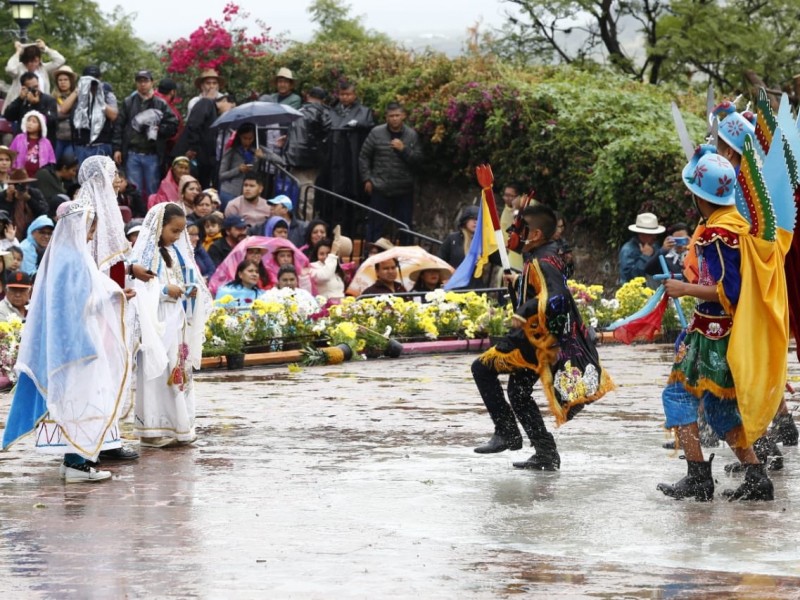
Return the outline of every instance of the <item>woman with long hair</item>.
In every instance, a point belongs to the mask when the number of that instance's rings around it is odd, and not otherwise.
[[[256,126],[252,123],[244,123],[239,127],[228,148],[225,149],[220,162],[219,173],[220,188],[219,193],[223,207],[231,200],[241,194],[245,174],[260,172],[260,163],[264,161],[266,157],[265,151],[257,146]]]

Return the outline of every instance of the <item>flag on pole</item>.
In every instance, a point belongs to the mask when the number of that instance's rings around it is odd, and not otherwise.
[[[450,290],[468,287],[474,277],[480,277],[489,260],[489,256],[499,249],[485,190],[482,195],[476,228],[468,251],[463,260],[445,286],[445,290]]]
[[[626,344],[630,344],[634,341],[640,341],[653,342],[656,333],[661,329],[662,320],[668,305],[669,298],[665,293],[663,284],[640,310],[626,318],[618,320],[610,325],[607,330],[612,331],[615,339]]]

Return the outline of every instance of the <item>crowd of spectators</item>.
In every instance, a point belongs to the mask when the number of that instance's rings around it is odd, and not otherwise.
[[[272,88],[257,100],[287,105],[302,115],[289,126],[265,126],[240,120],[235,128],[213,128],[214,122],[238,104],[223,75],[212,69],[204,69],[194,82],[197,94],[182,109],[177,82],[165,77],[157,82],[149,70],[132,71],[131,89],[115,90],[104,80],[100,65],[90,65],[76,73],[64,56],[41,40],[31,44],[18,43],[5,68],[12,81],[1,112],[7,133],[0,146],[0,223],[5,228],[3,242],[22,251],[21,272],[33,279],[55,224],[58,206],[74,197],[79,188],[76,178],[81,163],[91,155],[111,156],[119,169],[114,185],[129,238],[134,240],[146,212],[158,203],[175,202],[184,207],[199,269],[210,280],[238,246],[253,239],[282,240],[283,250],[270,247],[260,257],[243,259],[225,269],[229,278],[220,289],[268,289],[285,285],[341,299],[361,256],[354,256],[353,242],[340,231],[367,235],[367,242],[390,234],[380,216],[367,219],[350,204],[340,205],[309,189],[310,209],[322,218],[307,222],[299,209],[297,196],[278,193],[274,183],[275,165],[291,173],[302,186],[309,184],[370,206],[411,227],[415,170],[422,158],[417,133],[405,124],[404,107],[394,102],[385,107],[386,123],[376,124],[373,111],[359,102],[355,82],[343,81],[331,96],[319,86],[298,91],[292,70],[280,68]],[[251,282],[252,269],[241,263],[258,262],[258,282]]]

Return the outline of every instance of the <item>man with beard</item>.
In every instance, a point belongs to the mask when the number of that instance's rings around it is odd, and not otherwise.
[[[238,215],[232,215],[225,218],[223,225],[223,231],[224,235],[213,243],[208,250],[209,256],[217,267],[221,264],[235,246],[240,242],[247,237],[248,226],[244,219]]]

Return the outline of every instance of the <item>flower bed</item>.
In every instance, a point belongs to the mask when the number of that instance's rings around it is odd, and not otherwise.
[[[19,348],[20,335],[23,325],[22,321],[16,317],[12,317],[7,321],[0,321],[0,389],[4,389],[16,382],[16,374],[14,371],[14,366],[17,360]]]
[[[451,336],[466,339],[501,335],[506,331],[512,308],[499,306],[485,297],[472,292],[458,293],[440,290],[428,294],[422,303],[387,295],[361,300],[349,297],[338,304],[327,306],[304,304],[289,292],[273,294],[268,301],[254,301],[251,307],[240,308],[230,297],[222,298],[208,320],[204,356],[237,355],[249,346],[274,347],[277,351],[287,344],[298,340],[306,344],[327,337],[332,345],[346,344],[359,354],[376,355],[384,352],[390,337],[436,340]]]

